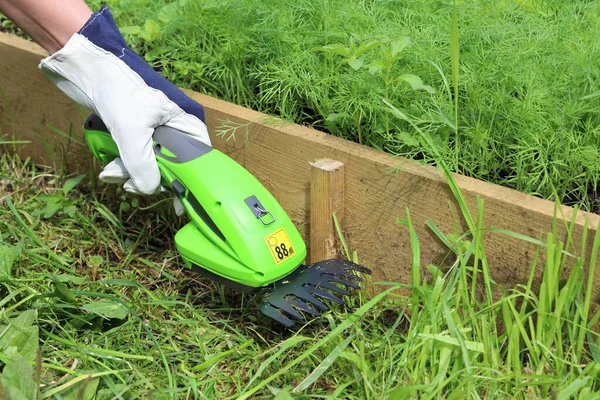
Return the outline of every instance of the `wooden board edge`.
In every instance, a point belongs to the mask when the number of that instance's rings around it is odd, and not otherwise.
[[[357,158],[368,159],[390,168],[394,168],[401,164],[403,172],[413,174],[422,178],[445,184],[446,179],[438,168],[422,165],[416,162],[355,143],[306,127],[284,122],[280,124],[273,123],[272,118],[253,110],[189,90],[183,89],[185,93],[201,104],[209,111],[218,111],[238,120],[242,120],[246,123],[252,123],[275,129],[282,134],[300,138],[350,154]],[[557,215],[562,219],[569,221],[575,215],[577,224],[582,226],[587,221],[588,227],[594,231],[598,228],[600,221],[600,215],[580,210],[576,211],[571,207],[557,204],[551,201],[535,197],[515,190],[454,173],[453,175],[463,193],[481,197],[489,201],[494,201],[516,205],[525,211],[541,214],[551,218]]]

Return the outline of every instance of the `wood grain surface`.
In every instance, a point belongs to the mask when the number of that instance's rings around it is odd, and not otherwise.
[[[344,213],[345,168],[344,164],[338,161],[329,159],[320,159],[311,163],[310,209],[310,242],[309,246],[310,254],[309,261],[314,262],[334,258],[339,258],[345,256],[340,236],[337,232],[333,216],[335,215],[342,230],[345,226]]]

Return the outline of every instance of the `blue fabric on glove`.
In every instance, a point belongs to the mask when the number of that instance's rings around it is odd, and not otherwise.
[[[204,111],[200,104],[192,100],[174,85],[153,70],[151,66],[128,46],[118,28],[108,7],[103,6],[100,10],[94,13],[89,20],[78,33],[85,37],[97,46],[111,53],[120,59],[141,77],[148,86],[159,90],[166,94],[169,99],[179,105],[185,112],[195,115],[203,122],[205,122]]]

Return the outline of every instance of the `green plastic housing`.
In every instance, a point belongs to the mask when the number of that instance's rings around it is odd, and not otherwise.
[[[253,175],[232,159],[215,149],[205,146],[210,150],[189,160],[178,155],[164,140],[161,146],[154,146],[163,185],[174,190],[179,197],[191,221],[178,231],[175,238],[177,249],[188,266],[195,265],[234,283],[253,288],[260,288],[285,277],[302,264],[306,256],[306,246],[301,236],[283,209],[272,195]],[[90,128],[86,122],[85,137],[93,156],[104,162],[109,162],[119,155],[117,146],[107,131]],[[251,199],[258,199],[262,210],[268,211],[258,217]],[[177,134],[172,134],[167,141],[179,140]]]

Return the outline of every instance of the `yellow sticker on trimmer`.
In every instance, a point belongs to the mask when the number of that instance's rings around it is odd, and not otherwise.
[[[282,228],[264,238],[276,263],[279,264],[294,254],[294,250],[292,246],[291,242],[284,228]]]

